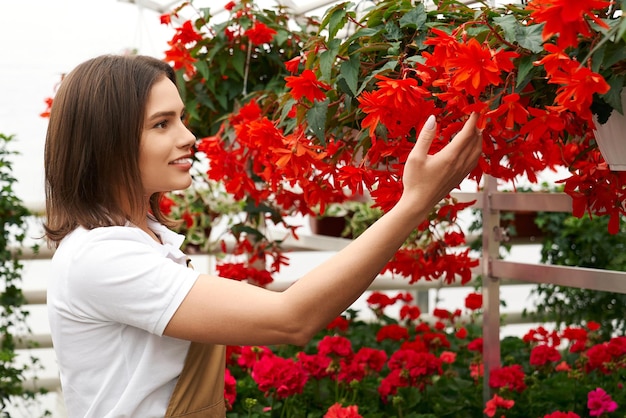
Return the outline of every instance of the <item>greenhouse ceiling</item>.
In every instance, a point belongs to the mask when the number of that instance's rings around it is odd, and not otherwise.
[[[318,12],[322,12],[331,5],[339,2],[336,0],[257,0],[256,3],[264,7],[269,7],[279,5],[285,6],[292,10],[297,14],[304,14]],[[134,4],[140,7],[156,11],[160,13],[165,13],[170,11],[177,6],[182,3],[182,0],[118,0],[122,2]],[[229,0],[194,0],[193,3],[197,8],[208,7],[214,11],[214,15],[222,11]]]

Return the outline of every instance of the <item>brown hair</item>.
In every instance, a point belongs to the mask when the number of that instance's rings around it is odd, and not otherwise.
[[[51,109],[44,154],[46,205],[45,233],[49,243],[55,246],[70,232],[79,226],[91,229],[104,226],[123,225],[128,221],[147,214],[138,164],[139,147],[147,99],[153,84],[164,76],[176,84],[175,72],[168,64],[155,58],[144,56],[124,56],[106,55],[89,60],[79,65],[62,80]],[[171,226],[171,222],[160,210],[159,203],[162,193],[156,193],[150,197],[150,209],[158,221]]]

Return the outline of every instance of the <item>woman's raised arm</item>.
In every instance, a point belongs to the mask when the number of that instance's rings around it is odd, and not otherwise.
[[[262,345],[282,343],[304,344],[317,332],[348,307],[363,293],[409,235],[425,218],[431,209],[465,178],[475,166],[481,152],[482,138],[476,128],[477,114],[472,114],[462,129],[447,146],[432,156],[428,152],[436,133],[435,118],[431,116],[420,133],[417,141],[406,162],[403,177],[403,194],[395,206],[364,233],[330,259],[316,267],[283,292],[274,292],[243,283],[207,275],[201,275],[165,329],[165,335],[189,340],[221,344]]]

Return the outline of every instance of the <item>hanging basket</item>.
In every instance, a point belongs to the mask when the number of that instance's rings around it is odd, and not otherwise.
[[[609,165],[610,169],[616,171],[626,171],[626,116],[614,109],[609,118],[605,124],[599,124],[594,116],[596,128],[594,132],[597,143],[601,153],[605,160]],[[626,88],[621,93],[622,103],[622,109],[626,110]]]

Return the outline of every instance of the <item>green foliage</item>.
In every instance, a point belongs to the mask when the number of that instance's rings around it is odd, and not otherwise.
[[[195,65],[197,70],[192,77],[183,76],[183,71],[178,72],[180,90],[189,115],[187,122],[190,129],[200,138],[216,134],[224,118],[251,96],[272,95],[284,89],[284,77],[290,74],[284,67],[284,62],[298,55],[302,47],[302,42],[308,38],[306,31],[309,22],[303,16],[301,20],[290,19],[281,9],[261,9],[255,6],[251,10],[252,14],[237,20],[238,30],[244,31],[251,28],[255,22],[261,22],[277,32],[273,42],[265,44],[264,49],[254,50],[247,44],[239,42],[241,38],[233,39],[231,31],[235,26],[231,20],[215,23],[215,18],[207,8],[200,11],[203,17],[195,21],[196,30],[207,34],[188,51],[196,58]],[[245,1],[235,7],[243,8],[252,2]],[[303,26],[299,29],[295,29],[299,21]]]
[[[558,265],[626,271],[626,225],[622,219],[620,233],[610,235],[607,231],[609,221],[608,217],[590,217],[586,215],[580,219],[565,213],[540,213],[536,223],[546,232],[541,251],[542,262]],[[615,333],[626,334],[626,294],[582,289],[554,285],[540,284],[533,292],[539,299],[537,306],[537,319],[555,321],[559,324],[571,324],[595,321],[602,324],[602,331],[608,336]]]
[[[19,247],[23,242],[26,236],[26,218],[30,213],[15,194],[13,187],[16,181],[12,173],[11,157],[17,153],[8,149],[8,145],[14,137],[0,134],[0,218],[2,222],[0,228],[0,301],[0,398],[1,416],[10,418],[10,413],[6,411],[6,407],[13,401],[17,399],[30,400],[34,399],[37,393],[25,389],[23,385],[26,375],[38,366],[38,359],[30,357],[30,363],[18,364],[16,351],[18,340],[17,336],[29,332],[26,322],[29,313],[23,307],[26,302],[20,286],[23,266],[19,259],[20,252]]]

